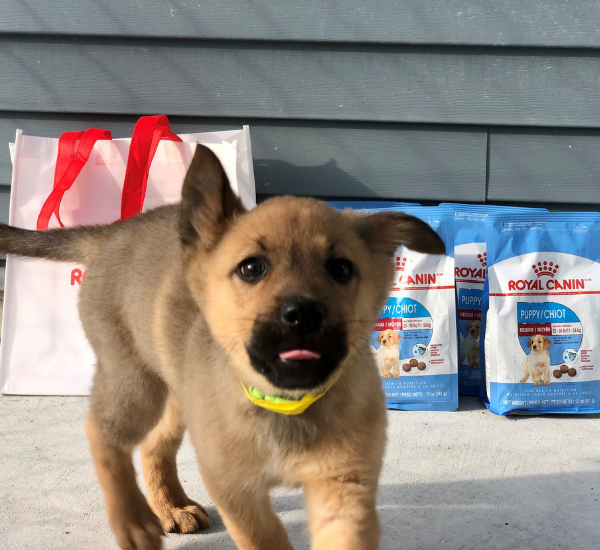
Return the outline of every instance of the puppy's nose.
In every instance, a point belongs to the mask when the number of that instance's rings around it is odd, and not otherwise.
[[[324,305],[318,301],[302,299],[293,299],[284,303],[281,308],[281,319],[283,323],[291,328],[301,330],[305,333],[315,332],[321,329],[324,323],[326,315],[326,311]]]

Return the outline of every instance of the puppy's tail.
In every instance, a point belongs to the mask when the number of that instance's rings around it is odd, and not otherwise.
[[[86,265],[90,263],[107,238],[110,226],[86,226],[64,229],[55,229],[40,231],[27,230],[3,224],[0,224],[0,252],[27,257],[48,259],[58,261],[80,263]]]

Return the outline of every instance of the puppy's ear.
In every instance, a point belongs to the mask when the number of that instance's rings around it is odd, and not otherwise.
[[[544,340],[544,349],[547,350],[551,347],[552,344],[548,337],[544,336],[543,338]]]
[[[184,247],[193,246],[198,246],[209,250],[214,247],[225,232],[232,219],[246,211],[240,200],[234,193],[222,166],[215,154],[208,147],[198,144],[191,164],[185,178],[182,190],[180,226],[180,237]]]
[[[381,342],[383,335],[383,331],[381,331],[378,336],[377,339],[378,343],[382,344],[381,343]]]
[[[472,321],[470,321],[466,326],[466,329],[467,335],[470,331],[470,329],[472,325]]]
[[[401,341],[401,337],[397,331],[394,331],[394,342],[395,344],[399,344]]]
[[[527,346],[530,350],[532,349],[533,341],[533,336],[529,338]]]
[[[436,254],[446,253],[444,243],[434,230],[427,224],[418,218],[399,212],[382,212],[366,215],[346,210],[343,214],[351,218],[354,229],[358,235],[372,251],[392,256],[398,247],[403,245],[412,250],[423,253]]]

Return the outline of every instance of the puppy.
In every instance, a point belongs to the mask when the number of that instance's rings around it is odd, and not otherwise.
[[[480,321],[470,321],[466,327],[467,337],[461,342],[460,351],[460,356],[461,364],[468,364],[469,368],[478,368],[480,364],[479,354],[480,350],[479,346],[480,328]]]
[[[388,379],[392,377],[396,378],[400,378],[400,363],[399,356],[400,354],[398,346],[401,340],[400,336],[395,330],[387,329],[380,332],[377,339],[380,346],[376,353],[377,366],[379,367],[382,377]]]
[[[546,336],[537,334],[530,337],[528,344],[528,348],[532,351],[523,359],[524,374],[519,383],[526,383],[531,374],[534,385],[539,386],[543,380],[544,385],[551,385],[551,379],[550,356],[548,350],[551,346],[551,342]]]
[[[36,232],[0,225],[0,250],[6,253],[86,264],[87,273],[79,298],[81,322],[98,359],[86,432],[114,534],[121,549],[152,550],[161,548],[163,531],[189,533],[209,526],[206,510],[187,496],[177,477],[176,457],[185,429],[189,429],[204,482],[239,550],[292,550],[290,541],[269,500],[269,489],[278,485],[305,488],[313,549],[368,550],[378,548],[380,535],[375,500],[385,441],[386,409],[379,375],[369,347],[369,336],[393,280],[392,253],[402,244],[423,253],[444,253],[443,242],[424,222],[401,213],[339,213],[318,200],[287,197],[274,198],[247,212],[232,190],[220,163],[210,150],[199,145],[183,185],[181,203],[163,207],[110,226],[84,227]],[[131,451],[140,443],[149,503],[137,486]],[[288,415],[267,408],[278,398],[294,408],[300,399],[316,400],[302,414]]]

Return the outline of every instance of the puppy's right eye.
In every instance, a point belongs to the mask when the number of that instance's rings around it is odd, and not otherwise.
[[[265,260],[260,258],[252,257],[244,260],[238,265],[236,272],[241,279],[249,283],[255,283],[263,279],[267,272],[267,265]]]
[[[354,267],[352,263],[348,260],[342,258],[338,258],[330,261],[327,266],[327,269],[331,277],[338,282],[343,284],[349,282],[353,278],[354,274]]]

